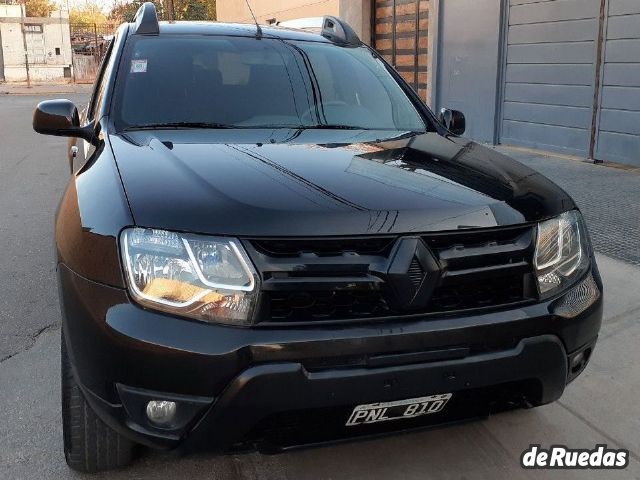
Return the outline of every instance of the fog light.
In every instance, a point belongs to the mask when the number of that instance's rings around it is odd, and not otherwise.
[[[176,403],[172,401],[158,400],[152,400],[147,403],[146,410],[146,415],[150,422],[159,426],[166,426],[172,422],[176,413]]]
[[[573,358],[571,362],[571,368],[574,373],[582,367],[582,363],[585,358],[584,352],[581,352],[576,355]]]

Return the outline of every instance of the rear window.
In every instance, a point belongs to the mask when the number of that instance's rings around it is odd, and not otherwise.
[[[217,36],[134,37],[127,48],[118,78],[115,115],[118,128],[134,128],[138,126],[185,123],[217,124],[249,128],[307,127],[321,125],[336,125],[381,130],[424,131],[425,124],[413,105],[382,62],[367,47],[347,48],[319,42],[304,42]]]

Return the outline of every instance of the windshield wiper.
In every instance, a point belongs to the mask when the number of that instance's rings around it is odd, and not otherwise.
[[[423,131],[416,131],[411,130],[407,131],[404,131],[396,135],[389,137],[382,137],[378,139],[376,139],[376,143],[384,142],[388,141],[399,140],[410,137],[424,134],[427,132]]]
[[[365,127],[348,125],[334,124],[319,124],[315,125],[302,125],[298,128],[303,129],[325,129],[346,130],[371,130]]]
[[[143,130],[170,129],[275,129],[279,128],[284,129],[286,128],[300,130],[316,129],[327,130],[380,130],[382,129],[369,128],[360,126],[337,124],[296,125],[239,125],[208,122],[169,122],[165,123],[156,123],[130,126],[125,128],[124,131]]]
[[[157,123],[131,126],[124,129],[125,131],[140,130],[171,129],[227,129],[240,128],[229,124],[205,122],[168,122],[166,123]]]

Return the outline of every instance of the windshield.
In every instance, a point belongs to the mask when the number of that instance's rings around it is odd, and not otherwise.
[[[126,51],[118,78],[115,115],[117,129],[172,127],[177,128],[335,128],[424,132],[426,124],[412,103],[381,61],[366,47],[346,48],[327,43],[215,36],[134,37]]]

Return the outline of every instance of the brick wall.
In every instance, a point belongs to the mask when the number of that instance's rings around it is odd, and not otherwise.
[[[425,102],[428,98],[428,69],[429,61],[428,42],[429,4],[428,0],[375,0],[375,20],[374,43],[375,47],[389,63],[395,67],[398,71],[413,87]]]

